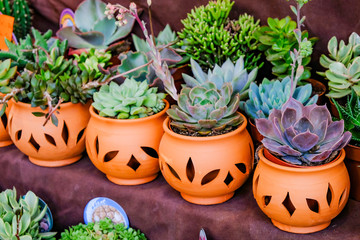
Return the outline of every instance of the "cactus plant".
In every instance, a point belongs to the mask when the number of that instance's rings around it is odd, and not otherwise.
[[[24,197],[17,200],[17,193],[15,188],[12,190],[8,189],[0,193],[0,239],[21,239],[28,240],[53,239],[56,234],[55,232],[48,232],[40,233],[40,222],[44,217],[47,209],[47,205],[42,209],[40,208],[39,203],[39,199],[34,193],[30,191],[26,193]]]
[[[268,118],[268,117],[272,109],[281,109],[282,105],[289,99],[291,90],[291,82],[290,77],[287,77],[281,81],[277,80],[268,81],[268,79],[264,79],[261,84],[257,85],[254,83],[250,83],[249,94],[249,100],[240,102],[240,108],[246,112],[247,116],[252,119],[263,118]],[[300,102],[304,105],[310,105],[316,103],[318,99],[318,95],[314,95],[313,97],[310,97],[312,93],[312,88],[311,84],[307,84],[307,85],[296,87],[292,96],[292,97]]]
[[[161,111],[166,106],[163,100],[165,97],[165,93],[157,93],[157,87],[150,88],[146,81],[140,82],[133,79],[126,79],[120,86],[114,82],[110,82],[110,84],[102,86],[99,92],[94,93],[94,103],[91,105],[98,111],[100,116],[105,117],[109,117],[121,119],[133,119],[146,117]]]
[[[260,42],[259,50],[264,51],[267,59],[273,66],[272,70],[272,74],[280,78],[284,78],[290,75],[292,69],[291,65],[292,63],[292,59],[289,52],[299,48],[299,45],[294,32],[297,26],[297,22],[290,20],[292,19],[288,16],[282,19],[274,18],[268,18],[267,22],[269,26],[262,26],[255,34],[255,36]],[[311,59],[312,47],[318,39],[315,38],[310,38],[309,40],[312,46],[308,46],[310,52],[309,56],[303,58],[302,62],[302,66],[304,66],[304,72],[300,79],[301,80],[310,78],[311,75],[309,67],[305,67],[310,63]],[[308,39],[308,32],[304,30],[301,34],[303,39]]]
[[[292,98],[282,106],[281,110],[274,109],[270,114],[268,119],[263,118],[255,120],[257,129],[265,138],[261,141],[267,149],[285,161],[289,162],[296,165],[318,165],[325,163],[333,152],[338,151],[347,145],[351,138],[351,132],[344,132],[344,120],[332,121],[331,116],[326,106],[319,106],[315,104],[307,106],[304,106],[298,101]]]
[[[339,113],[339,117],[344,120],[344,126],[345,130],[349,131],[353,134],[352,135],[351,143],[355,145],[360,146],[360,99],[359,94],[358,96],[354,90],[353,89],[351,96],[348,96],[347,102],[345,106],[340,105],[335,99],[332,99]]]
[[[74,240],[72,239],[81,240],[95,240],[99,239],[110,240],[122,239],[133,240],[145,240],[147,239],[143,233],[142,234],[140,230],[136,230],[132,228],[127,228],[122,224],[116,224],[112,223],[110,219],[106,218],[95,223],[91,222],[86,225],[81,223],[75,226],[73,226],[61,233],[61,237],[60,240]]]
[[[216,132],[220,132],[225,129],[232,129],[242,123],[242,117],[237,111],[239,103],[239,93],[233,95],[233,89],[231,83],[225,82],[219,91],[214,83],[208,81],[192,88],[186,87],[182,88],[179,98],[178,105],[173,105],[167,112],[171,120],[170,125],[179,129],[184,129],[190,132],[195,132],[202,136],[206,136],[210,134],[216,134]]]
[[[230,20],[228,17],[234,3],[229,0],[219,0],[215,1],[211,1],[205,6],[201,6],[194,9],[188,15],[186,19],[182,20],[184,27],[178,34],[180,40],[179,45],[186,51],[186,55],[196,60],[204,70],[215,68],[215,64],[221,65],[229,58],[235,63],[240,56],[244,56],[245,68],[251,70],[257,67],[261,67],[263,63],[259,63],[260,55],[257,51],[258,43],[254,36],[254,32],[259,28],[259,20],[255,21],[254,17],[246,14],[240,15],[238,20]]]
[[[14,31],[15,35],[18,39],[22,39],[23,38],[29,33],[32,23],[32,17],[30,11],[29,6],[26,0],[12,0],[10,3],[10,0],[0,0],[0,10],[3,14],[11,16],[15,17],[14,18]]]
[[[12,59],[12,65],[18,66],[18,70],[21,71],[25,68],[26,65],[31,65],[31,68],[35,68],[36,66],[40,66],[46,61],[47,57],[46,53],[50,52],[54,49],[59,52],[60,55],[64,55],[67,48],[67,41],[61,41],[57,39],[51,38],[52,34],[52,30],[48,30],[46,33],[42,34],[36,29],[32,28],[31,31],[34,41],[29,33],[24,39],[20,39],[19,44],[17,45],[5,39],[6,44],[10,51],[0,51],[0,60],[4,60],[9,58]]]
[[[227,59],[221,67],[218,65],[216,63],[214,69],[209,69],[207,74],[203,72],[199,64],[195,60],[191,59],[191,67],[194,78],[186,74],[183,74],[183,78],[185,82],[188,87],[192,88],[201,84],[207,81],[215,83],[217,89],[221,89],[224,83],[229,82],[232,84],[233,94],[239,93],[240,99],[241,100],[248,98],[248,94],[250,83],[252,83],[256,78],[258,70],[257,68],[253,69],[249,74],[244,65],[244,57],[240,57],[234,65],[230,59]]]
[[[100,0],[86,0],[79,5],[75,12],[75,19],[76,30],[71,27],[67,27],[60,29],[57,33],[58,37],[63,40],[67,39],[70,47],[77,48],[87,48],[108,49],[111,43],[118,41],[121,39],[126,37],[131,31],[135,20],[130,15],[126,15],[122,21],[128,23],[122,26],[118,26],[115,19],[108,19],[106,16],[106,4]],[[116,45],[112,45],[111,48],[118,47],[117,45],[128,44],[125,42],[120,42]]]

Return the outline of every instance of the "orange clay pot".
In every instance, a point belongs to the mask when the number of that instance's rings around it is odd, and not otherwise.
[[[351,181],[351,186],[350,197],[357,201],[360,201],[360,147],[349,144],[345,147],[346,155],[345,163],[349,173]]]
[[[270,161],[263,155],[263,148],[259,152],[260,160],[254,174],[253,183],[253,193],[258,205],[265,214],[269,217],[275,226],[284,231],[296,233],[310,233],[319,231],[328,227],[332,219],[336,217],[343,209],[349,197],[350,183],[349,176],[344,163],[345,151],[342,149],[337,159],[325,165],[300,168],[281,166]]]
[[[159,113],[148,117],[136,119],[116,119],[101,117],[95,112],[93,107],[90,108],[91,117],[88,125],[86,139],[86,147],[88,155],[95,166],[101,171],[106,174],[107,178],[112,182],[121,185],[136,185],[146,183],[152,181],[157,177],[159,170],[158,155],[158,151],[160,140],[163,134],[162,125],[165,118],[166,111],[169,107],[169,103],[166,101],[166,107]]]
[[[244,121],[240,127],[233,131],[222,135],[206,137],[196,137],[186,136],[175,133],[169,129],[169,118],[166,119],[163,126],[165,132],[160,144],[159,152],[160,158],[160,168],[165,179],[175,190],[179,191],[184,199],[192,203],[203,205],[208,205],[221,203],[226,201],[234,195],[234,191],[240,187],[245,182],[253,168],[254,152],[253,143],[249,134],[246,129],[247,121],[243,114]]]
[[[30,104],[19,102],[14,102],[10,111],[9,118],[9,133],[12,140],[18,149],[25,154],[29,156],[29,160],[36,165],[47,167],[58,167],[68,165],[77,161],[82,157],[82,153],[85,149],[85,131],[90,115],[88,111],[90,103],[84,105],[80,103],[74,104],[70,102],[61,104],[56,115],[58,119],[58,126],[55,126],[50,120],[44,127],[45,117],[36,117],[31,112],[40,112],[47,113],[47,110],[43,110],[39,107],[32,108]]]
[[[255,121],[249,118],[250,132],[253,140],[255,144],[259,145],[260,143],[261,145],[261,142],[263,138],[263,137],[259,132],[256,127],[254,122],[252,121]]]
[[[0,123],[0,147],[4,147],[13,144],[10,137],[8,133],[8,118],[11,106],[12,106],[12,102],[10,101],[9,100],[5,113],[1,116]],[[2,108],[2,104],[0,104],[0,109]]]

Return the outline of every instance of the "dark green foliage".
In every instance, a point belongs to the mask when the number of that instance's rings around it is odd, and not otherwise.
[[[345,106],[341,106],[335,99],[332,99],[339,113],[339,117],[344,120],[344,127],[346,131],[350,131],[352,134],[352,140],[351,140],[354,145],[360,146],[360,96],[358,96],[354,90],[352,90],[351,97],[348,97],[347,102]]]
[[[259,27],[259,20],[255,21],[253,17],[246,14],[240,15],[238,20],[230,20],[228,17],[234,3],[229,0],[219,0],[217,1],[210,1],[208,5],[195,8],[188,15],[186,19],[182,20],[184,27],[182,31],[178,33],[180,40],[179,44],[186,52],[186,54],[198,62],[202,67],[205,70],[214,68],[215,64],[222,65],[229,57],[233,63],[242,56],[244,56],[245,66],[247,70],[252,70],[257,67],[261,67],[263,63],[259,64],[260,54],[256,52],[259,42],[254,38],[254,33]]]
[[[15,17],[14,18],[14,32],[18,40],[24,38],[29,32],[31,27],[32,17],[29,8],[29,6],[26,0],[0,0],[0,10],[3,14],[11,16]]]
[[[61,233],[61,240],[121,240],[145,240],[147,239],[143,233],[142,234],[140,230],[136,230],[132,228],[126,229],[123,224],[116,224],[112,223],[110,219],[106,218],[96,223],[90,223],[87,225],[81,223],[68,229]]]
[[[19,46],[7,40],[5,40],[8,47],[10,51],[0,51],[0,60],[4,60],[9,58],[13,60],[12,63],[14,66],[18,66],[18,70],[21,71],[27,66],[28,68],[32,69],[36,67],[36,65],[40,66],[46,61],[47,57],[46,52],[50,52],[54,49],[59,52],[60,55],[64,55],[67,48],[67,41],[61,41],[57,39],[52,38],[52,31],[48,30],[46,33],[42,34],[36,29],[32,28],[31,32],[34,39],[34,41],[29,33],[24,39],[19,40]]]
[[[286,76],[290,76],[292,68],[291,65],[293,61],[290,54],[290,51],[294,51],[294,49],[299,49],[299,45],[294,32],[297,26],[296,22],[291,20],[292,19],[288,16],[282,19],[272,18],[268,18],[268,26],[262,26],[255,34],[255,36],[261,43],[258,49],[265,52],[266,58],[273,66],[272,71],[274,75],[281,78],[285,78]],[[308,79],[311,75],[310,71],[311,67],[305,67],[311,62],[311,57],[310,56],[302,58],[302,64],[304,67],[304,72],[300,79]],[[302,35],[302,39],[308,38],[308,32],[303,30]],[[309,40],[313,46],[317,40],[316,38],[310,38]],[[308,50],[312,50],[311,48]]]

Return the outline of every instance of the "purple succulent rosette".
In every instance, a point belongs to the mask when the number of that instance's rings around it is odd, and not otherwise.
[[[332,121],[331,116],[325,105],[321,106],[314,104],[308,106],[304,106],[297,100],[291,98],[280,110],[274,109],[270,114],[268,119],[263,118],[255,120],[258,131],[264,136],[262,142],[267,149],[283,159],[285,161],[298,165],[318,165],[327,160],[334,151],[338,151],[345,147],[351,139],[351,132],[344,132],[344,120]]]

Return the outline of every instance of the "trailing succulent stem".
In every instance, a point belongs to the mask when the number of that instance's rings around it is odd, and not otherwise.
[[[262,63],[259,63],[260,58],[260,54],[256,51],[259,43],[254,36],[255,31],[259,28],[259,20],[255,21],[253,16],[246,14],[240,15],[238,20],[230,20],[228,17],[234,3],[229,0],[219,0],[215,1],[211,1],[205,6],[201,6],[194,9],[188,15],[186,19],[182,20],[184,27],[178,34],[180,40],[179,45],[185,50],[185,54],[199,63],[204,70],[215,68],[215,64],[222,65],[229,58],[234,64],[240,57],[244,57],[245,67],[247,70],[251,70],[262,67]]]

